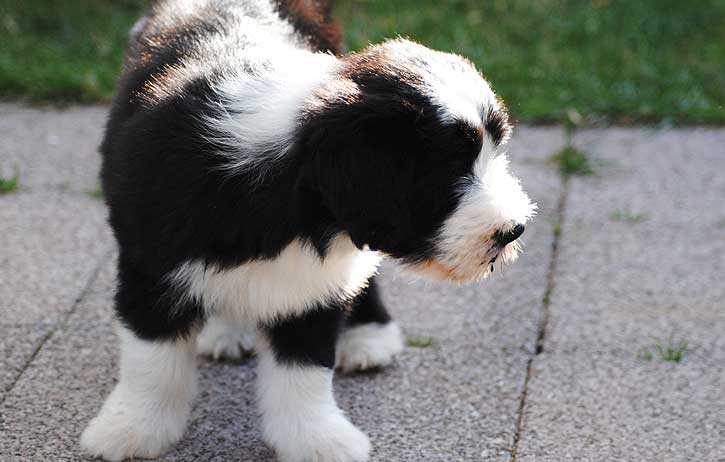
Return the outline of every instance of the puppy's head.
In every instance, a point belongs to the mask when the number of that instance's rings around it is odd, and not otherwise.
[[[406,40],[399,39],[378,45],[345,59],[337,75],[316,94],[306,116],[304,143],[306,151],[311,153],[310,175],[328,207],[358,247],[368,246],[401,260],[412,268],[432,276],[459,281],[479,279],[486,276],[496,264],[508,263],[516,258],[519,247],[517,240],[535,209],[516,178],[510,174],[502,148],[511,132],[505,107],[471,63],[459,56],[434,51]]]

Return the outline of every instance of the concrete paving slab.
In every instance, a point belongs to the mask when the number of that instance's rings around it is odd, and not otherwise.
[[[581,133],[576,144],[594,156],[597,176],[573,179],[569,191],[544,353],[536,358],[529,387],[518,461],[691,461],[706,462],[725,461],[725,316],[725,219],[725,177],[721,173],[725,167],[725,131],[700,129],[644,132],[636,130],[616,129]],[[688,347],[681,362],[666,361],[658,349],[672,346],[676,349],[685,341]]]
[[[107,113],[107,107],[73,107],[62,109],[47,107],[30,108],[14,104],[2,103],[0,107],[0,176],[11,177],[18,172],[20,188],[33,191],[50,189],[85,193],[96,190],[98,183],[98,171],[100,164],[98,150]]]
[[[23,370],[28,364],[37,348],[45,337],[51,332],[53,325],[45,323],[34,323],[36,324],[4,325],[0,328],[2,334],[0,337],[0,400],[2,400],[5,394],[14,383],[16,379]]]
[[[626,355],[597,350],[563,355],[543,354],[536,363],[530,385],[522,439],[517,462],[629,462],[633,461],[652,462],[720,462],[725,461],[725,437],[723,393],[723,357],[689,356],[684,363],[672,364],[658,360],[642,361],[632,352]]]
[[[394,366],[379,373],[335,378],[337,399],[353,421],[369,433],[375,447],[373,461],[438,460],[509,460],[528,355],[533,347],[541,300],[544,294],[552,235],[549,215],[553,213],[561,186],[556,173],[544,165],[544,159],[561,146],[560,132],[555,129],[521,130],[511,147],[514,168],[539,205],[541,217],[526,231],[527,252],[515,266],[481,285],[460,287],[423,282],[387,264],[383,272],[384,295],[409,337],[433,337],[434,343],[430,348],[408,348]],[[116,348],[111,326],[110,304],[114,271],[109,263],[62,329],[55,333],[21,376],[0,407],[0,454],[9,454],[22,460],[79,460],[77,440],[86,422],[93,416],[112,387],[116,376]],[[200,369],[200,394],[193,411],[190,427],[183,441],[162,461],[270,461],[273,454],[261,444],[253,397],[254,359],[245,364],[221,364],[202,361]],[[532,147],[526,154],[516,151],[518,145]],[[528,140],[543,135],[540,142]]]
[[[0,329],[4,353],[0,357],[0,399],[14,382],[47,334],[53,330],[73,306],[99,264],[112,247],[111,235],[107,225],[105,208],[98,201],[79,194],[54,191],[39,192],[18,192],[0,196],[0,314]]]
[[[106,221],[107,212],[104,205],[99,201],[80,194],[47,191],[43,192],[17,192],[0,196],[0,310],[3,314],[0,325],[43,322],[50,323],[56,322],[72,305],[87,282],[98,262],[112,247],[112,237]]]
[[[107,213],[102,202],[89,196],[88,192],[96,188],[99,159],[97,148],[106,109],[90,108],[61,110],[51,109],[31,109],[9,104],[0,104],[0,175],[10,177],[19,171],[19,189],[0,196],[0,326],[3,353],[0,358],[0,397],[15,380],[42,340],[55,327],[76,301],[101,259],[112,247],[112,238],[106,222]]]
[[[115,282],[114,266],[111,260],[105,266],[69,319],[66,325],[55,331],[33,361],[24,371],[0,407],[0,461],[70,461],[83,460],[78,450],[78,437],[93,408],[102,401],[102,396],[114,383],[116,364],[115,337],[112,327],[112,312],[110,304]]]

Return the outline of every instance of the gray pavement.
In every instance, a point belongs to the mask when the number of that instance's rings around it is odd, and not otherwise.
[[[104,256],[113,249],[111,234],[106,222],[106,211],[102,203],[87,194],[96,189],[99,160],[96,149],[101,137],[101,129],[106,110],[101,108],[40,111],[26,109],[12,105],[0,105],[0,176],[8,178],[18,173],[20,186],[16,192],[0,195],[0,326],[3,334],[0,338],[0,400],[12,385],[45,338],[56,329],[74,305]]]
[[[525,233],[526,252],[514,266],[480,285],[456,286],[423,281],[387,263],[383,270],[384,296],[410,339],[433,338],[431,347],[407,349],[394,365],[378,373],[336,377],[337,401],[374,442],[373,461],[725,461],[725,283],[725,175],[725,130],[596,130],[580,133],[575,142],[594,157],[598,174],[564,183],[547,159],[565,143],[558,128],[520,128],[509,146],[512,166],[539,205],[539,215]],[[72,108],[61,111],[0,105],[0,175],[8,176],[19,167],[21,189],[0,198],[0,461],[82,461],[76,442],[86,422],[92,417],[115,382],[117,352],[111,324],[115,250],[102,203],[86,194],[95,189],[104,108]],[[200,391],[185,438],[162,461],[269,461],[273,455],[260,441],[253,395],[254,360],[241,364],[200,361]],[[687,350],[680,363],[663,360],[656,346],[687,341]],[[543,350],[536,355],[536,340],[544,325]],[[561,235],[553,234],[561,220]]]
[[[581,133],[576,143],[600,164],[598,176],[572,180],[568,192],[544,352],[535,359],[529,388],[518,460],[527,462],[604,461],[725,461],[725,175],[725,130],[683,130],[664,132],[616,129]],[[678,347],[687,342],[687,352],[682,363],[663,361],[657,348]]]

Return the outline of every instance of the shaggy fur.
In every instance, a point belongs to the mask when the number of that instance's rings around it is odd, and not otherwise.
[[[506,109],[477,70],[463,57],[434,51],[404,39],[392,40],[344,58],[340,31],[327,2],[312,0],[158,0],[130,33],[128,57],[102,145],[102,180],[113,229],[120,248],[116,304],[121,342],[120,383],[80,439],[86,453],[109,460],[158,456],[182,436],[195,388],[193,348],[216,357],[238,357],[255,346],[259,357],[258,391],[264,438],[282,461],[342,462],[367,460],[370,447],[367,437],[351,424],[335,404],[331,383],[335,365],[346,371],[387,365],[402,348],[402,334],[384,307],[373,277],[382,256],[390,256],[413,270],[459,282],[486,278],[495,264],[513,262],[518,252],[516,241],[535,209],[509,170],[501,149],[511,132]]]

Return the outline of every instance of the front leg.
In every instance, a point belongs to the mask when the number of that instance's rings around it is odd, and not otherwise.
[[[126,459],[158,457],[180,439],[185,429],[196,387],[194,336],[172,340],[143,340],[126,327],[118,327],[121,346],[119,381],[98,414],[88,425],[81,437],[81,446],[86,454],[109,461],[120,461]]]
[[[346,418],[335,402],[332,387],[332,380],[335,361],[335,345],[343,320],[343,311],[339,308],[321,307],[300,316],[289,318],[263,328],[257,347],[259,360],[257,386],[258,400],[263,420],[263,438],[276,452],[280,462],[360,462],[368,460],[370,449],[369,439]]]

